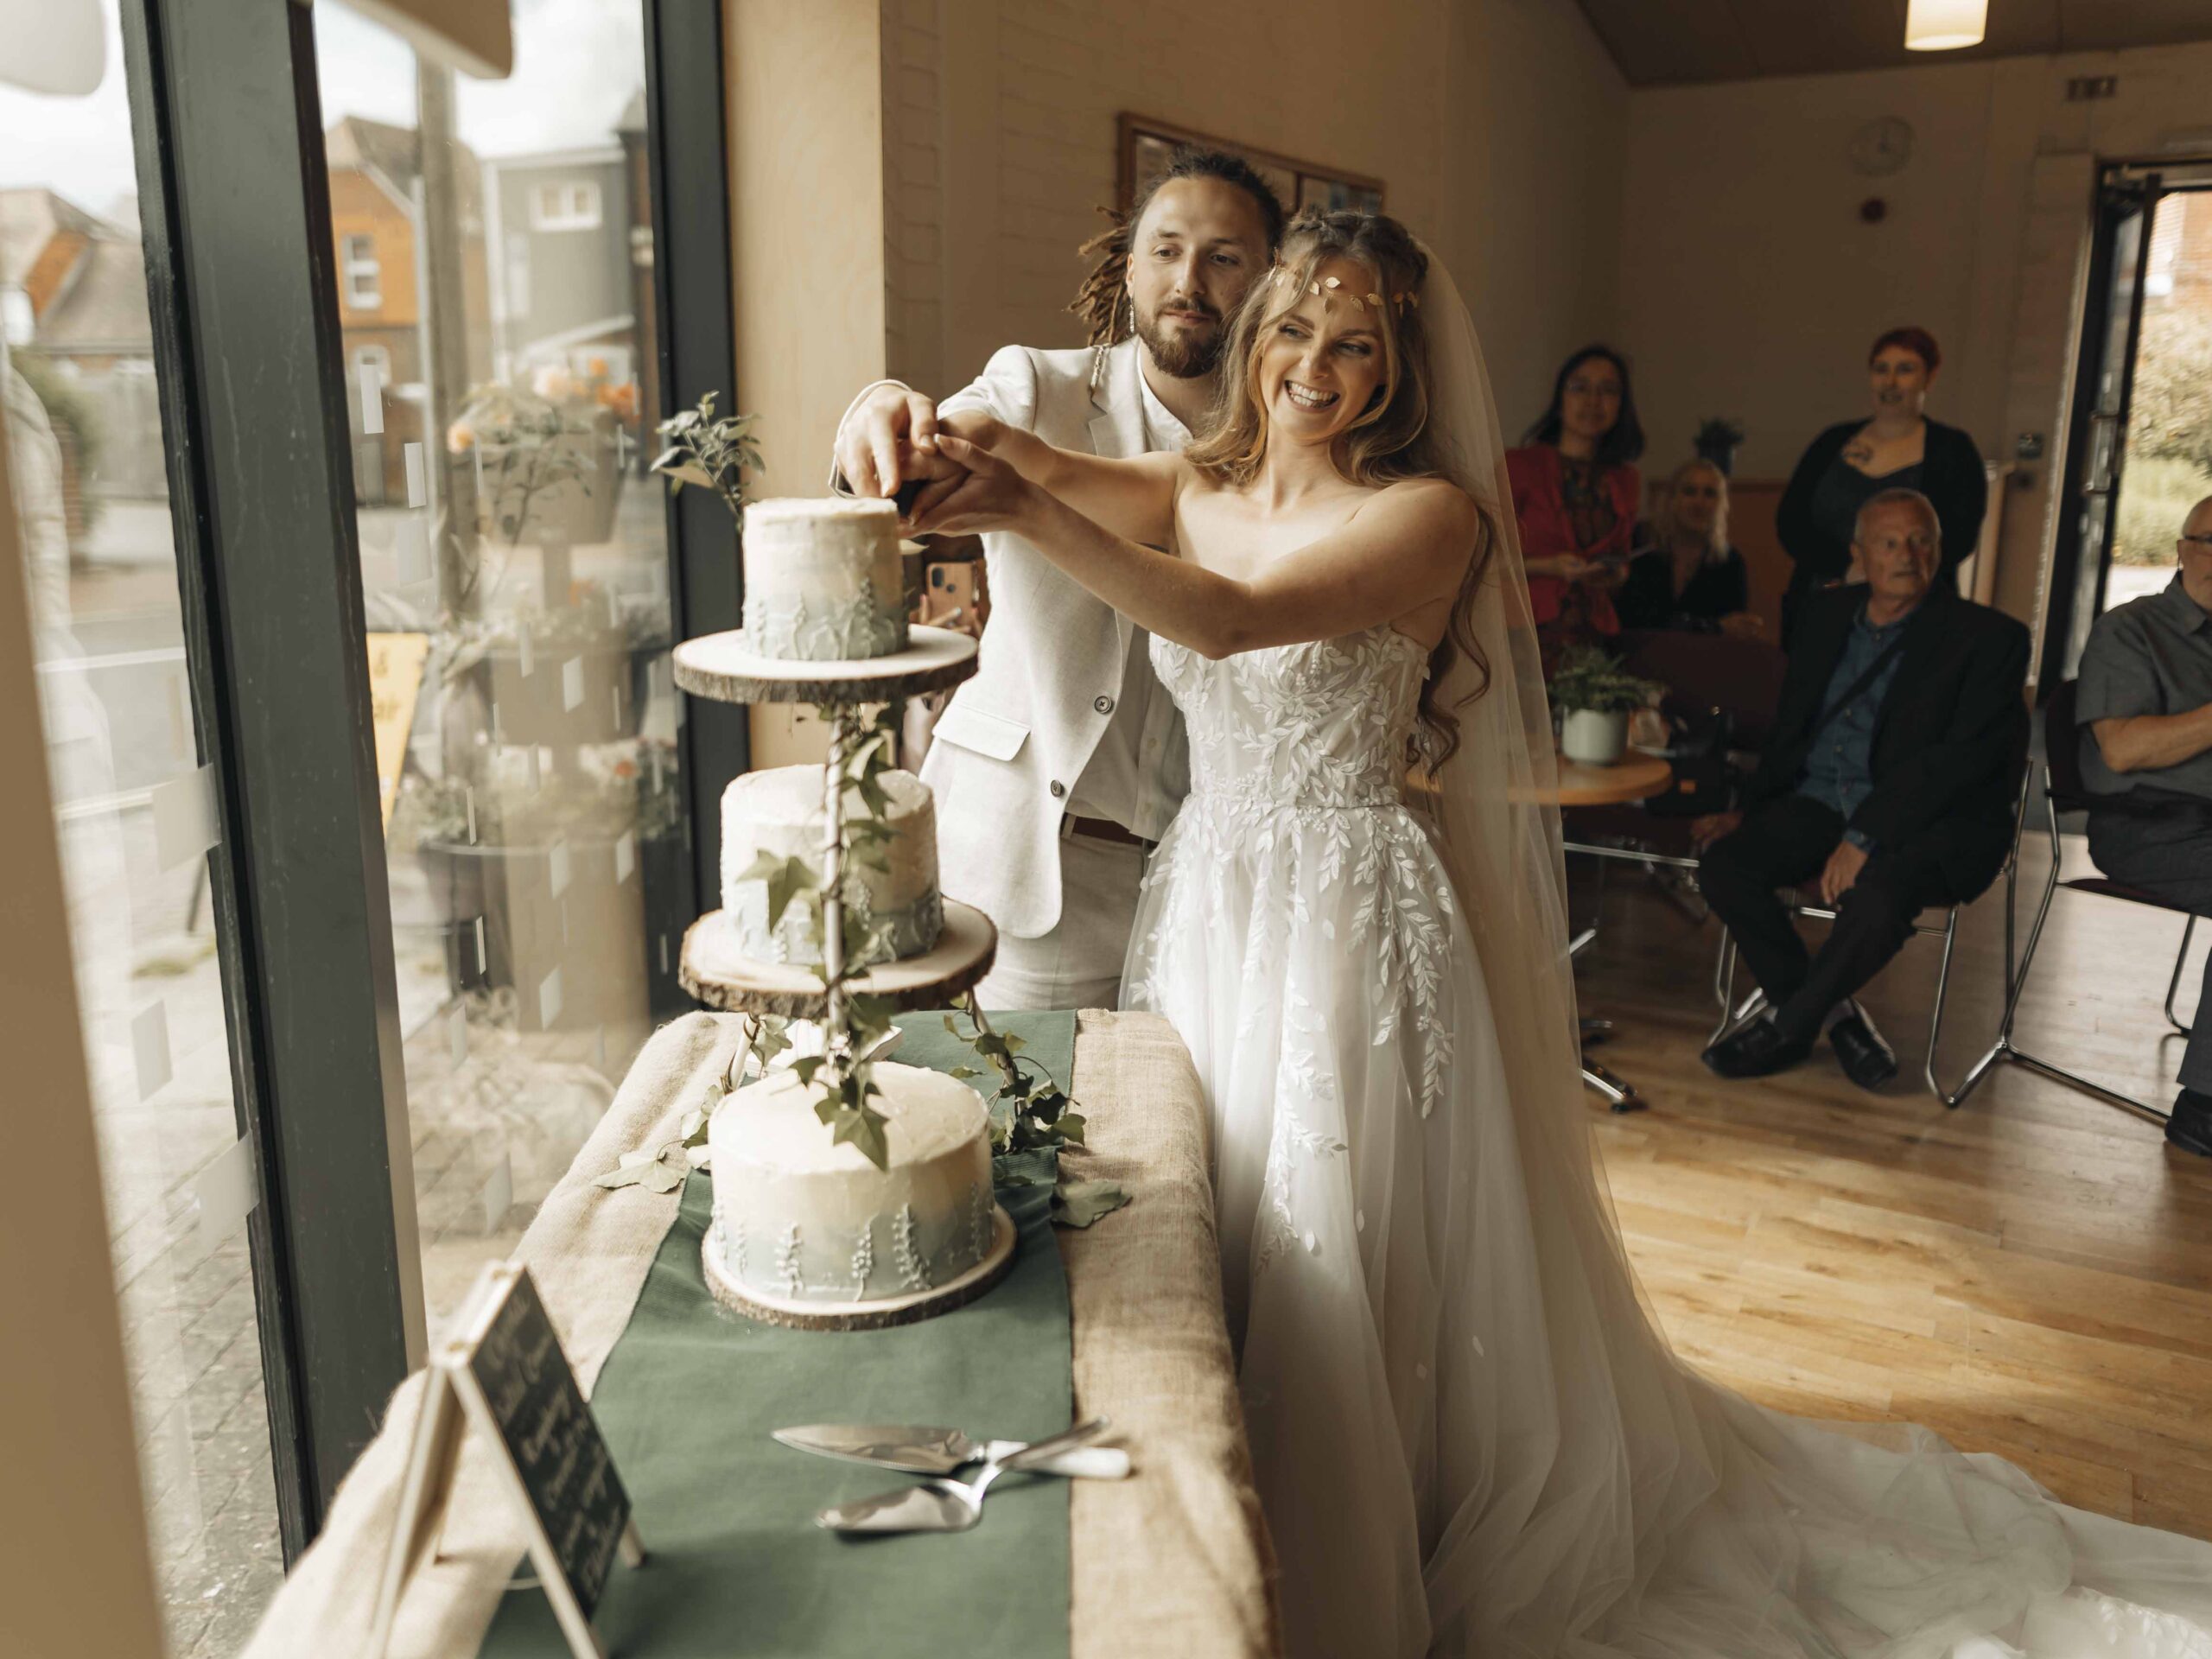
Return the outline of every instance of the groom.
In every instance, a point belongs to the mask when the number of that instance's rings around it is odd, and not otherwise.
[[[959,687],[938,720],[922,775],[935,791],[942,889],[992,915],[1001,932],[995,968],[976,993],[986,1009],[1114,1007],[1146,860],[1188,789],[1187,748],[1179,715],[1150,671],[1147,636],[1011,533],[983,537],[993,607],[975,676]],[[1090,324],[1091,350],[1000,349],[974,383],[944,403],[944,413],[980,410],[1057,445],[1117,457],[1182,448],[1210,401],[1230,319],[1251,284],[1269,268],[1285,223],[1282,205],[1248,162],[1223,152],[1184,148],[1135,203],[1128,221],[1087,247],[1102,254],[1072,308]],[[945,476],[949,465],[934,453],[938,409],[926,396],[887,380],[864,390],[840,423],[834,486],[863,495],[890,496],[906,481]]]

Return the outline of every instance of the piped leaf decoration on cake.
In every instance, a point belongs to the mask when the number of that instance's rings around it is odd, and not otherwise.
[[[911,1205],[902,1205],[894,1216],[893,1224],[893,1264],[898,1273],[902,1288],[911,1291],[928,1290],[931,1287],[931,1279],[926,1262],[917,1248],[914,1215]]]

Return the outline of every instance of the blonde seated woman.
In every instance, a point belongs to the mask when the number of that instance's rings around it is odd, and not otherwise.
[[[1748,568],[1743,554],[1728,542],[1728,478],[1714,462],[1699,456],[1679,465],[1664,482],[1649,531],[1633,554],[1614,604],[1624,629],[1726,633],[1736,638],[1758,638],[1764,633],[1764,621],[1750,609]]]
[[[1679,1656],[2200,1655],[2212,1649],[2212,1547],[2069,1510],[2010,1465],[1900,1428],[1886,1446],[1753,1407],[1679,1364],[1641,1306],[1596,1170],[1580,1092],[1545,708],[1526,588],[1502,495],[1503,449],[1472,328],[1448,277],[1394,219],[1308,212],[1234,320],[1217,420],[1185,454],[1111,461],[1056,450],[982,416],[948,420],[942,454],[969,474],[940,479],[915,506],[916,530],[1011,531],[1151,632],[1157,674],[1188,720],[1194,787],[1148,869],[1123,984],[1125,1005],[1165,1014],[1191,1047],[1211,1105],[1224,1280],[1259,1486],[1280,1561],[1284,1638],[1293,1656]],[[1402,783],[1417,757],[1437,783],[1433,818],[1408,806]]]

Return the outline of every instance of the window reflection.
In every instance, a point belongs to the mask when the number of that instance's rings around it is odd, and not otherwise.
[[[416,60],[404,42],[337,3],[315,9],[364,584],[388,807],[386,832],[426,1293],[434,1331],[487,1260],[506,1253],[591,1129],[651,1025],[677,945],[658,922],[689,867],[677,790],[664,504],[645,479],[646,423],[656,408],[641,16],[636,0],[571,0],[517,12],[514,76],[481,84]]]

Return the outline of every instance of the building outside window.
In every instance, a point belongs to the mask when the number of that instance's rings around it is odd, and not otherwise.
[[[601,222],[601,194],[597,183],[589,181],[542,184],[532,195],[531,227],[540,231],[580,231],[597,229]]]
[[[381,270],[373,238],[362,234],[349,234],[340,239],[345,299],[353,309],[374,310],[382,305]]]

